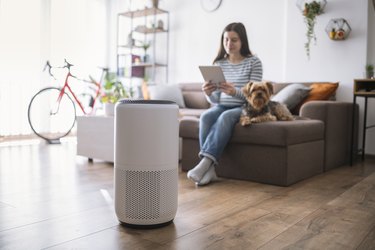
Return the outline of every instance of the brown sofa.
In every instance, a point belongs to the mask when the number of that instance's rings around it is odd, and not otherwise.
[[[283,122],[279,121],[256,124],[246,127],[237,124],[234,130],[232,138],[228,144],[219,160],[219,164],[216,169],[217,174],[222,177],[253,181],[282,186],[288,186],[299,181],[348,163],[350,155],[352,104],[348,103],[332,101],[310,101],[302,105],[299,110],[299,115],[295,121]],[[182,140],[182,153],[181,160],[182,170],[187,171],[198,163],[199,142],[198,135],[200,114],[210,106],[201,90],[201,83],[185,83],[179,85],[182,91],[186,107],[180,110],[181,115],[180,128],[180,136]],[[275,93],[289,84],[275,84]],[[303,84],[309,86],[311,82]]]

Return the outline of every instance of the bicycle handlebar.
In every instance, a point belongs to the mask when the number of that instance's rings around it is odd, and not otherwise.
[[[60,67],[56,67],[51,65],[49,61],[50,60],[47,60],[45,65],[43,69],[44,72],[48,67],[48,72],[50,76],[52,76],[56,81],[56,77],[52,74],[51,69],[54,68],[67,68],[70,74],[70,68],[75,65],[69,63],[65,58],[64,60],[64,66]]]
[[[48,67],[48,72],[50,76],[51,76],[56,80],[55,76],[52,74],[51,69],[54,68],[67,68],[71,76],[72,77],[85,82],[97,84],[97,80],[96,82],[95,79],[90,76],[89,75],[90,80],[82,79],[79,78],[71,74],[70,69],[74,65],[70,63],[65,59],[64,60],[64,66],[56,67],[51,65],[49,61],[50,60],[47,60],[43,70],[44,72]],[[110,68],[102,67],[97,67],[100,68],[102,70],[102,74],[100,82],[102,82],[105,73],[108,73],[109,69]]]
[[[65,58],[64,60],[64,64],[65,62],[64,68],[68,68],[69,72],[70,71],[70,67],[75,65],[69,63]]]
[[[49,61],[47,60],[43,70],[44,72],[48,67],[48,72],[50,76],[51,76],[55,79],[56,79],[54,75],[53,75],[51,71],[52,67]]]
[[[100,69],[105,72],[108,72],[109,70],[109,68],[105,67],[97,67]]]

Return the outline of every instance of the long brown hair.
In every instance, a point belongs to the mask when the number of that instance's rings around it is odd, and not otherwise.
[[[238,22],[234,22],[227,25],[224,29],[221,36],[220,45],[218,53],[216,57],[213,62],[214,63],[226,57],[227,55],[223,45],[224,33],[226,32],[233,31],[237,33],[238,34],[241,41],[241,45],[240,54],[245,57],[253,56],[252,55],[252,54],[249,47],[247,35],[246,30],[243,24]]]

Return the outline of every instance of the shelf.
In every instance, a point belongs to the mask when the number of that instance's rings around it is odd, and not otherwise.
[[[159,67],[167,67],[168,65],[164,63],[147,63],[141,62],[137,63],[133,62],[131,66],[134,67],[154,67],[152,66]],[[125,53],[120,53],[122,54],[117,54],[117,57],[126,57],[131,56],[131,54]],[[138,55],[134,55],[133,53],[133,56],[141,57]]]
[[[168,66],[166,64],[156,63],[144,63],[140,62],[142,63],[136,63],[131,66],[134,67],[155,67],[153,66],[158,67],[164,67]]]
[[[137,32],[143,34],[148,34],[159,33],[166,32],[168,31],[162,28],[150,28],[143,26],[139,26],[134,29],[134,32]]]
[[[358,91],[360,92],[355,92],[355,95],[360,96],[375,96],[375,91],[371,92],[363,91]]]
[[[375,79],[355,79],[354,82],[353,91],[354,95],[361,96],[375,96]]]
[[[135,49],[144,49],[142,46],[138,45],[118,45],[119,48]]]
[[[168,13],[168,11],[166,11],[156,8],[146,8],[142,10],[131,11],[127,12],[119,13],[120,16],[124,16],[129,17],[131,18],[148,16],[162,14]]]

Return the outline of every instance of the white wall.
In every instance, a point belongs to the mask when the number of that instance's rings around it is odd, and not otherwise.
[[[50,14],[49,20],[47,20],[50,29],[50,33],[48,39],[50,50],[47,58],[55,65],[63,65],[64,58],[74,65],[73,72],[78,72],[81,77],[85,77],[89,74],[97,73],[97,79],[100,72],[96,70],[98,66],[106,67],[108,63],[108,51],[104,48],[108,47],[107,27],[109,26],[107,22],[107,0],[61,0],[57,1],[49,0]]]
[[[221,6],[217,11],[210,13],[204,12],[200,6],[200,1],[180,1],[162,0],[159,7],[170,11],[170,37],[169,60],[170,64],[169,83],[188,82],[201,82],[202,78],[198,69],[198,65],[211,64],[219,47],[219,41],[223,28],[230,22],[243,22],[247,29],[251,50],[262,60],[264,69],[264,79],[276,81],[340,81],[340,86],[336,95],[339,101],[352,101],[353,79],[363,77],[364,67],[367,61],[375,63],[375,24],[374,10],[367,0],[329,0],[324,13],[318,17],[316,27],[317,44],[311,46],[311,59],[308,60],[304,49],[306,28],[303,17],[295,4],[296,0],[254,0],[250,1],[240,0],[223,0]],[[345,18],[353,30],[346,41],[331,41],[324,30],[330,18]],[[366,153],[375,154],[375,129],[368,130]],[[369,100],[369,109],[368,124],[375,124],[375,100]],[[116,1],[124,3],[120,6],[125,6],[128,1],[122,0]],[[361,118],[363,115],[363,108],[361,103]]]
[[[170,82],[180,82],[203,81],[197,66],[211,64],[218,50],[222,31],[226,25],[232,22],[243,22],[247,29],[248,36],[250,47],[253,53],[260,57],[264,66],[264,77],[267,79],[274,79],[279,80],[283,78],[283,51],[285,36],[285,17],[284,10],[285,0],[254,0],[250,1],[236,0],[222,1],[222,5],[217,11],[210,13],[205,12],[200,5],[200,1],[162,1],[160,6],[170,11],[170,37],[171,41],[170,52],[170,71],[169,78]]]
[[[369,1],[368,22],[368,39],[367,48],[368,52],[367,57],[367,62],[369,62],[375,64],[375,6],[372,5],[371,0]],[[372,128],[367,130],[366,142],[366,146],[369,150],[367,151],[372,154],[375,154],[375,128]],[[369,115],[367,124],[370,125],[374,125],[375,123],[375,98],[373,98],[368,100]]]

